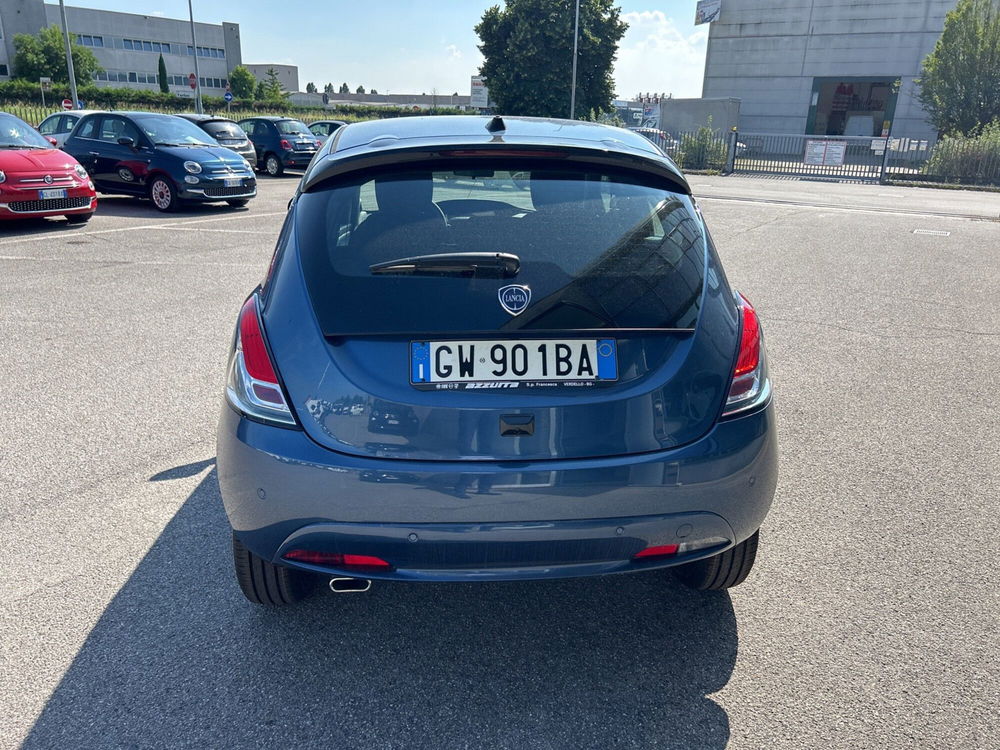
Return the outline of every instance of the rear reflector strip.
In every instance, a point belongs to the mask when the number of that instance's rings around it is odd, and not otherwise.
[[[284,554],[283,558],[290,561],[316,565],[340,568],[348,568],[374,570],[391,570],[391,564],[380,558],[373,556],[354,554],[331,553],[304,549],[293,549]]]
[[[634,556],[633,559],[646,559],[676,555],[679,549],[679,545],[673,544],[671,545],[664,545],[648,547]]]

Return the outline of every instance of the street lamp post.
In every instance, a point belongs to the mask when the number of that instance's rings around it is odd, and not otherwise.
[[[196,79],[195,84],[195,109],[198,114],[203,113],[200,70],[198,60],[195,26],[193,14],[192,0],[188,0],[189,4],[189,13],[192,41],[192,48],[194,60],[195,74]]]
[[[580,4],[580,0],[576,0],[575,18],[573,48],[572,76],[571,91],[570,119],[575,119],[575,107],[577,78],[577,62],[578,50],[579,28]]]
[[[73,62],[71,45],[64,3],[64,0],[59,0],[60,12],[64,38],[71,98],[73,102],[74,109],[79,107],[79,103]]]

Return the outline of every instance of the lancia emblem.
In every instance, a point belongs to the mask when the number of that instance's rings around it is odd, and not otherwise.
[[[45,184],[52,184],[53,180],[52,176],[50,175],[45,175],[44,180]]]
[[[529,287],[521,285],[508,285],[499,289],[498,294],[499,301],[502,307],[511,315],[516,316],[523,312],[527,307],[530,301],[531,295],[531,291]]]

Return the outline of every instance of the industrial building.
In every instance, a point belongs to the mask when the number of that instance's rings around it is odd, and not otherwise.
[[[744,132],[865,136],[904,135],[914,138],[934,138],[936,134],[916,97],[922,60],[932,51],[942,31],[946,14],[955,7],[957,0],[786,0],[722,0],[721,16],[710,27],[703,88],[703,98],[736,97],[741,100],[740,127]]]
[[[255,78],[260,82],[266,81],[270,70],[274,70],[283,91],[290,92],[295,92],[299,91],[299,86],[298,67],[294,65],[282,64],[269,64],[267,63],[255,64],[248,63],[244,65]]]
[[[226,22],[220,24],[195,23],[196,45],[192,45],[190,20],[66,6],[68,30],[76,35],[78,43],[91,49],[104,70],[95,77],[95,85],[143,89],[158,89],[158,60],[162,53],[166,66],[170,91],[182,95],[193,95],[187,77],[194,72],[194,54],[198,56],[202,90],[207,95],[220,96],[224,93],[230,69],[242,63],[239,24]],[[0,20],[0,81],[11,76],[15,54],[13,38],[16,33],[36,34],[44,27],[61,24],[58,4],[46,3],[41,0],[1,0],[3,11]]]

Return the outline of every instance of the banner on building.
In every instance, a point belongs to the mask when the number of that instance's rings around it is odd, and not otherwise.
[[[718,20],[721,10],[722,0],[698,0],[696,10],[695,25],[699,25],[712,22]]]

